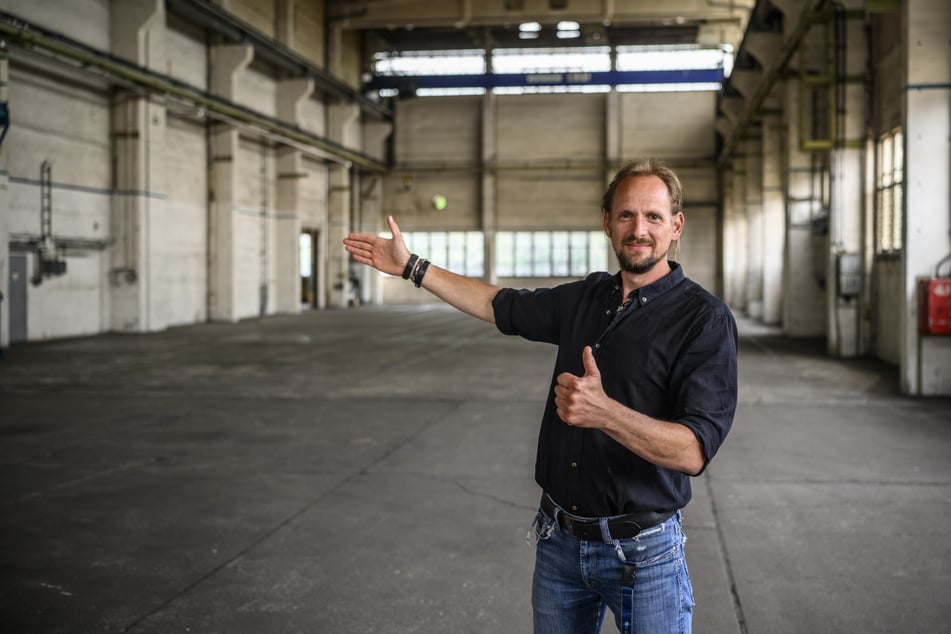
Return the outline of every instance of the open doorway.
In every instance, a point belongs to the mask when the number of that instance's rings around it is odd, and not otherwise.
[[[299,241],[300,283],[301,293],[300,300],[303,309],[310,309],[318,307],[318,238],[319,232],[315,230],[305,229],[300,232]]]

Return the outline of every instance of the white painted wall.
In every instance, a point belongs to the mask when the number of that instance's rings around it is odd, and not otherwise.
[[[878,258],[875,263],[874,291],[875,295],[874,341],[873,353],[879,358],[897,365],[900,360],[901,330],[901,309],[902,285],[901,262],[897,257]]]
[[[144,118],[134,103],[126,114],[140,118],[121,126],[124,106],[113,105],[109,82],[12,50],[7,94],[15,120],[3,145],[4,194],[2,236],[24,241],[40,233],[39,168],[45,158],[53,163],[53,236],[103,241],[104,251],[67,252],[67,274],[28,288],[28,337],[32,339],[92,334],[113,329],[154,330],[208,319],[209,271],[209,201],[207,125],[226,128],[173,101],[156,100]],[[238,175],[237,196],[233,206],[236,253],[234,270],[236,318],[261,315],[261,287],[267,290],[266,314],[276,312],[278,280],[286,290],[288,275],[299,286],[295,257],[297,246],[296,223],[321,232],[319,251],[326,261],[331,250],[327,237],[327,164],[305,155],[298,181],[301,193],[299,208],[277,211],[274,142],[265,143],[263,170],[261,137],[246,132],[233,159]],[[142,15],[106,0],[55,0],[40,2],[4,1],[4,9],[49,30],[62,33],[108,54],[115,45],[115,29],[127,26],[132,38],[152,9],[161,9],[161,2],[141,4]],[[204,31],[160,10],[149,24],[148,67],[203,90],[207,88],[208,60]],[[313,61],[323,60],[323,2],[296,3],[289,32],[292,48]],[[235,94],[240,104],[269,116],[276,116],[278,79],[266,65],[253,64],[238,77]],[[230,2],[245,21],[264,33],[275,32],[278,3]],[[302,103],[295,124],[320,136],[327,133],[327,109],[319,95]],[[123,293],[115,293],[113,266],[124,265],[124,252],[138,271],[137,281],[122,280]],[[121,142],[130,147],[119,161],[113,134],[119,128],[133,132]],[[136,216],[136,223],[126,223],[133,247],[115,230],[122,215]],[[359,126],[348,132],[344,142],[361,151]],[[292,297],[280,305],[297,311]],[[134,149],[137,142],[151,149]],[[7,276],[6,261],[0,269]]]
[[[157,295],[159,300],[153,307],[153,320],[163,327],[204,321],[207,317],[207,212],[208,194],[205,128],[192,121],[168,117],[166,144],[167,196],[162,219],[154,225],[158,246],[152,257],[162,263],[157,273]]]
[[[7,220],[8,231],[14,237],[38,238],[41,231],[40,196],[40,165],[49,160],[52,168],[52,231],[54,236],[98,240],[109,239],[111,202],[110,151],[108,144],[109,112],[107,96],[95,89],[72,82],[60,75],[44,76],[35,71],[16,67],[11,70],[9,93],[11,108],[16,117],[4,142],[5,167],[10,175]],[[66,254],[67,275],[46,279],[39,285],[29,284],[27,292],[27,337],[33,339],[94,334],[102,329],[100,288],[101,252],[92,252]],[[33,274],[34,258],[28,257],[29,272]]]

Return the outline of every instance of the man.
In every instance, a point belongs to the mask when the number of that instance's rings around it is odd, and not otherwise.
[[[677,176],[665,165],[645,160],[623,166],[609,186],[602,200],[603,228],[618,258],[619,274],[593,273],[583,280],[536,291],[504,289],[430,265],[409,252],[393,217],[387,218],[394,238],[352,233],[343,243],[356,260],[384,272],[405,277],[466,313],[496,324],[501,332],[559,345],[551,392],[540,427],[535,478],[544,491],[535,521],[536,559],[532,597],[536,633],[598,633],[607,608],[611,609],[621,633],[690,632],[693,597],[684,557],[680,511],[691,498],[690,477],[700,474],[715,454],[731,426],[737,399],[736,323],[726,305],[685,276],[680,265],[668,259],[668,251],[683,233],[682,190]]]

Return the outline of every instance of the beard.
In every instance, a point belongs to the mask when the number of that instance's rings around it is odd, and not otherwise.
[[[624,271],[632,274],[641,275],[646,273],[653,269],[657,264],[667,256],[667,252],[660,254],[653,254],[642,261],[635,261],[628,256],[624,251],[616,249],[615,252],[620,268]]]

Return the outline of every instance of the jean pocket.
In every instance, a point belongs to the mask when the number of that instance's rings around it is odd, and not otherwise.
[[[534,519],[530,532],[534,532],[535,541],[536,543],[541,540],[545,540],[550,538],[557,527],[555,520],[551,518],[543,511],[539,510]]]
[[[682,550],[682,539],[671,526],[665,524],[661,530],[650,529],[643,534],[631,539],[620,541],[625,561],[638,567],[653,566],[677,558]]]

